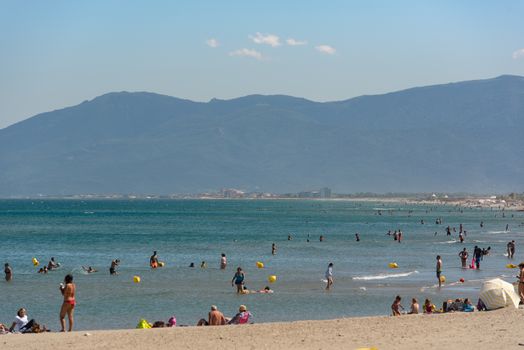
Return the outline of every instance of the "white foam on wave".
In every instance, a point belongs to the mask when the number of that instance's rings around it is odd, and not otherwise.
[[[459,242],[456,240],[451,240],[449,241],[441,242],[437,242],[437,244],[451,244]]]
[[[410,275],[419,273],[419,272],[415,270],[410,272],[393,274],[384,274],[365,276],[359,276],[351,278],[354,280],[379,280],[391,278],[397,278],[410,276]]]
[[[486,233],[491,234],[498,234],[507,233],[510,231],[489,231]]]

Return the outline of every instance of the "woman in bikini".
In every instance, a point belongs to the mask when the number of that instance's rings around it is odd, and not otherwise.
[[[70,274],[66,275],[64,280],[65,284],[63,282],[60,286],[60,290],[63,297],[63,303],[61,307],[60,314],[61,332],[65,332],[65,328],[66,324],[65,319],[66,313],[69,321],[69,332],[71,332],[73,328],[74,321],[73,317],[75,304],[76,304],[75,298],[76,286],[73,282],[73,276]]]

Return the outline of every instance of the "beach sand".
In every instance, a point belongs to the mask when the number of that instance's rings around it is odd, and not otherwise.
[[[519,343],[524,343],[524,333],[521,328],[524,323],[524,310],[503,309],[489,312],[436,314],[432,315],[409,315],[398,317],[371,317],[353,318],[319,321],[301,321],[285,323],[270,323],[236,326],[202,327],[184,327],[157,329],[96,331],[83,331],[68,333],[54,333],[27,335],[0,335],[0,349],[44,350],[73,349],[77,350],[90,349],[243,349],[354,349],[375,347],[380,350],[387,349],[444,349],[448,350],[461,349],[524,349]]]

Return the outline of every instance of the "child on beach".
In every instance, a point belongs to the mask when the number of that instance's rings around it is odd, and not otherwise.
[[[401,314],[400,309],[404,310],[403,306],[400,304],[401,300],[401,297],[397,295],[392,305],[391,304],[392,314],[394,316],[401,316]]]
[[[430,299],[425,299],[424,308],[424,312],[425,314],[429,314],[433,313],[434,308],[433,304],[432,304]]]
[[[412,298],[411,308],[408,314],[419,314],[419,307],[418,300],[416,298]]]

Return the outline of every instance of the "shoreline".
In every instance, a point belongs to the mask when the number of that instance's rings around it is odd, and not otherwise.
[[[444,349],[451,350],[468,349],[517,348],[519,344],[524,342],[520,327],[524,310],[507,308],[493,311],[466,313],[460,312],[443,314],[390,316],[356,317],[329,320],[264,323],[249,325],[202,327],[197,326],[151,329],[133,329],[86,331],[77,331],[69,333],[55,333],[16,335],[0,335],[2,349],[49,350],[72,349],[78,350],[89,349],[144,349],[157,348],[162,349],[173,348],[196,349],[208,348],[217,349],[245,348],[254,349],[352,349],[366,348],[387,349]]]

